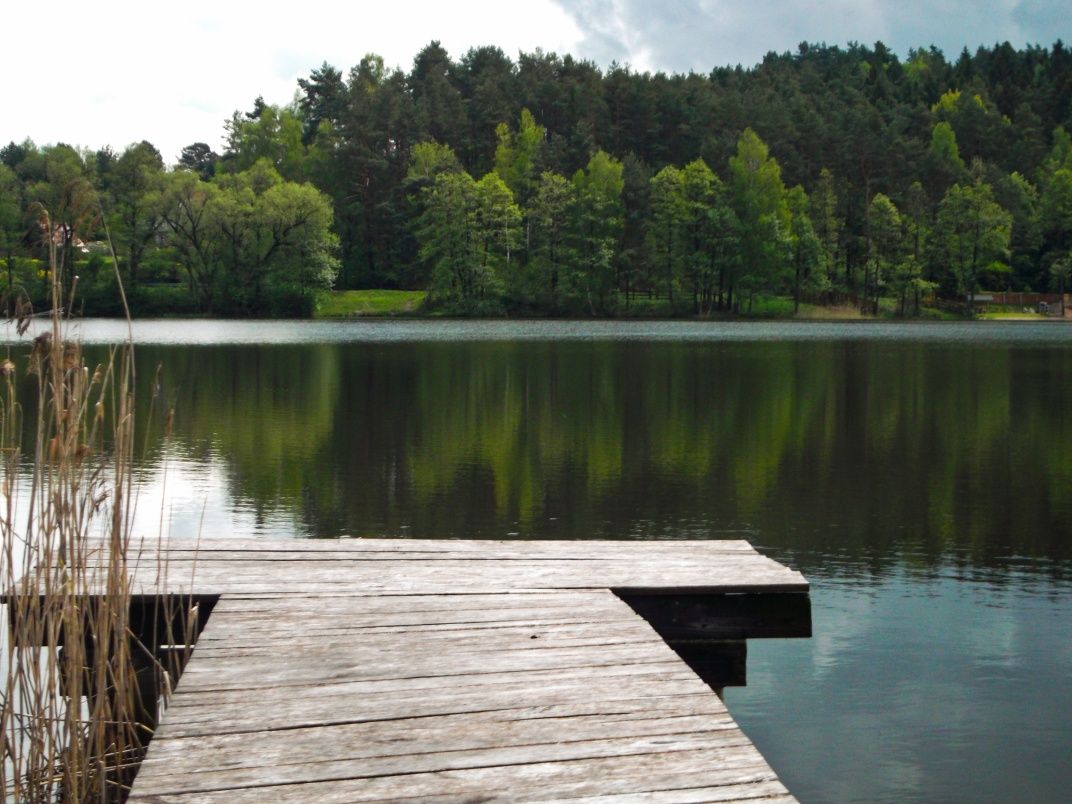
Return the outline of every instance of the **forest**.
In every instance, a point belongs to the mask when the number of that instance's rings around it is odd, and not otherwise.
[[[49,240],[58,248],[77,311],[101,316],[120,312],[114,258],[132,309],[137,315],[309,316],[328,288],[427,289],[429,312],[469,315],[708,315],[747,311],[764,299],[782,297],[789,304],[846,304],[892,315],[919,315],[924,304],[970,313],[977,290],[1065,291],[1072,262],[1072,53],[1059,41],[1051,47],[996,45],[950,59],[933,47],[898,56],[882,45],[800,45],[795,53],[771,53],[755,67],[716,67],[708,75],[649,73],[614,64],[609,67],[537,50],[512,59],[495,47],[474,48],[455,61],[436,41],[422,49],[406,73],[369,54],[347,72],[325,63],[300,80],[291,104],[271,105],[259,98],[226,121],[219,154],[205,142],[191,143],[170,166],[152,144],[142,140],[119,152],[25,141],[0,148],[0,262],[7,303],[45,303]]]

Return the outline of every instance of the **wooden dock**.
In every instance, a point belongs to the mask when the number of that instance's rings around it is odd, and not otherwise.
[[[749,636],[803,635],[810,629],[805,578],[757,553],[747,542],[526,542],[371,540],[277,542],[213,540],[194,545],[171,540],[159,555],[142,556],[135,579],[140,592],[190,593],[215,604],[135,780],[131,802],[281,802],[561,800],[638,801],[792,801],[790,794],[730,716],[718,695],[681,658],[698,668],[726,666],[727,649]],[[166,582],[157,571],[162,556],[167,565]]]

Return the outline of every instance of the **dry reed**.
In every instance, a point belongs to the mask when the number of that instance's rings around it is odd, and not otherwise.
[[[172,616],[170,599],[160,598],[149,605],[132,591],[132,577],[141,547],[132,543],[134,407],[133,341],[113,350],[105,364],[90,368],[63,312],[78,283],[67,277],[62,256],[49,236],[52,309],[48,329],[36,337],[24,367],[9,359],[0,363],[0,445],[3,461],[0,576],[5,592],[8,645],[1,644],[0,783],[8,802],[123,802],[155,722],[158,690],[168,690],[178,668],[162,666],[160,646],[170,644],[192,645],[191,620]],[[22,410],[17,393],[20,379],[33,384],[34,410]],[[19,311],[20,334],[29,324],[30,310],[24,304]],[[147,619],[182,633],[152,633]],[[54,231],[46,211],[40,210],[44,232]],[[24,455],[23,445],[32,443],[32,455]]]

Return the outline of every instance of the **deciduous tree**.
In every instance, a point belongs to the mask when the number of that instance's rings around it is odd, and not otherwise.
[[[624,228],[624,206],[622,196],[624,184],[622,163],[600,149],[592,156],[584,170],[576,172],[573,182],[577,198],[577,219],[579,271],[575,276],[575,286],[583,295],[589,309],[593,314],[609,311],[611,292],[616,286],[615,259]]]
[[[528,211],[528,218],[531,223],[532,235],[529,251],[529,261],[537,280],[538,287],[543,289],[549,306],[553,309],[559,306],[560,281],[565,270],[574,263],[576,256],[569,234],[575,217],[576,189],[565,177],[546,170],[541,176]]]
[[[870,299],[876,314],[883,286],[890,277],[893,269],[901,260],[903,237],[901,216],[895,204],[885,195],[879,192],[871,201],[868,211],[868,219],[870,238],[870,255],[865,276],[865,296]]]
[[[498,143],[495,153],[495,171],[510,189],[519,203],[526,205],[534,189],[539,152],[546,136],[546,130],[537,124],[529,109],[522,109],[517,132],[512,131],[504,122],[495,127]]]
[[[750,295],[755,291],[776,292],[782,284],[787,263],[786,252],[790,221],[780,166],[770,154],[766,145],[752,129],[748,127],[739,137],[736,153],[729,161],[732,203],[740,225],[740,240],[741,270],[738,282],[746,284]],[[732,298],[734,290],[732,285],[727,289]]]
[[[155,147],[146,141],[128,147],[116,161],[110,172],[110,185],[112,233],[126,277],[127,287],[132,290],[136,289],[143,257],[164,224],[162,192],[164,187],[164,166],[162,157]]]
[[[978,290],[980,275],[991,263],[1006,258],[1011,232],[1011,216],[994,201],[990,186],[980,181],[967,185],[953,184],[939,205],[935,233],[939,253],[952,273],[958,293],[965,299],[966,309],[970,315],[974,312],[974,294]]]

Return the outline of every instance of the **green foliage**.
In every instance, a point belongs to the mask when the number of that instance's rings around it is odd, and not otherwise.
[[[508,189],[496,178],[497,183],[489,182],[482,187],[466,172],[442,172],[436,176],[432,185],[423,191],[424,209],[420,217],[416,234],[420,247],[420,257],[430,268],[431,280],[429,299],[450,312],[466,312],[498,305],[504,286],[496,271],[498,252],[496,246],[505,245],[499,238],[510,236],[502,230],[488,231],[481,228],[481,221],[493,219],[500,213],[505,222],[511,218],[511,213],[495,207],[506,199],[498,190],[503,189],[509,195]]]
[[[651,179],[651,225],[649,231],[649,248],[655,267],[656,286],[664,290],[671,309],[706,315],[723,302],[722,292],[736,272],[739,228],[738,219],[729,204],[727,189],[701,158],[690,163],[680,170],[669,165]]]
[[[412,184],[424,186],[433,182],[440,173],[461,171],[461,166],[454,152],[449,146],[430,141],[416,144],[413,148],[407,175],[407,181]]]
[[[503,283],[511,279],[511,256],[517,245],[520,232],[521,214],[510,189],[497,173],[493,172],[487,174],[475,184],[476,202],[476,237],[482,266],[495,272]],[[516,253],[513,260],[516,265]]]
[[[837,287],[840,280],[838,265],[842,255],[841,238],[845,222],[838,214],[838,197],[833,175],[829,169],[824,167],[820,172],[815,188],[809,198],[809,213],[811,217],[813,229],[820,242],[821,249],[819,257],[827,278],[825,285],[829,287]]]
[[[187,288],[181,283],[142,283],[133,294],[128,294],[128,299],[133,313],[140,317],[183,316],[195,316],[200,312],[195,299],[189,293]],[[110,282],[105,285],[106,292],[99,294],[99,305],[102,309],[112,300],[118,297],[114,289],[114,282]],[[116,309],[115,314],[121,314],[121,309]]]
[[[433,140],[453,145],[462,141],[462,133],[465,127],[464,101],[453,75],[455,71],[448,54],[438,41],[433,41],[416,56],[412,72],[408,81],[412,94],[415,113],[421,129]]]
[[[284,177],[293,181],[301,181],[308,177],[307,161],[310,151],[303,141],[303,123],[297,109],[262,104],[256,116],[245,115],[235,112],[227,126],[227,151],[222,164],[231,172],[242,172],[250,169],[264,159]]]
[[[1058,294],[1064,295],[1070,286],[1070,279],[1072,279],[1072,256],[1066,253],[1057,258],[1052,261],[1050,266],[1051,286]],[[1062,301],[1062,310],[1064,306]]]
[[[331,230],[332,212],[329,200],[311,185],[285,181],[267,160],[260,160],[249,171],[221,175],[212,183],[201,182],[192,174],[181,170],[169,176],[164,195],[169,233],[186,271],[190,291],[206,309],[230,314],[308,316],[314,311],[317,292],[331,286],[337,270],[336,239]]]
[[[461,312],[477,309],[498,309],[508,282],[515,281],[516,247],[520,233],[521,215],[510,190],[494,171],[475,182],[467,172],[440,172],[431,184],[422,191],[423,211],[417,221],[416,237],[420,245],[419,257],[426,263],[431,277],[430,297],[432,301],[454,312]]]
[[[968,158],[999,159],[1011,141],[1011,121],[998,110],[995,104],[978,92],[968,92],[954,90],[944,93],[933,109],[935,116],[942,121],[939,125],[947,124],[956,135],[953,147],[959,142]]]
[[[965,164],[960,154],[955,132],[949,122],[941,121],[934,126],[929,150],[927,156],[929,186],[936,195],[941,195],[954,183],[963,179],[966,173]]]
[[[903,233],[901,216],[895,204],[885,194],[879,193],[874,196],[868,208],[868,220],[870,239],[870,255],[865,276],[865,295],[874,301],[874,310],[878,310],[878,301],[884,284],[889,279],[894,267],[900,264],[903,253]]]
[[[43,257],[50,233],[67,266],[111,232],[129,289],[182,277],[201,311],[256,314],[311,309],[315,292],[334,276],[339,287],[431,288],[438,299],[444,291],[441,254],[429,245],[427,204],[440,173],[494,174],[511,193],[512,203],[490,179],[471,180],[470,209],[454,216],[472,236],[477,296],[516,311],[605,314],[648,297],[683,315],[737,308],[759,293],[851,305],[891,295],[906,313],[922,283],[938,283],[939,296],[959,294],[945,239],[935,234],[938,203],[956,186],[989,185],[993,201],[1013,217],[1007,255],[982,261],[975,281],[1034,291],[1050,285],[1050,263],[1072,249],[1072,141],[1067,132],[1072,64],[1064,47],[983,48],[949,63],[935,48],[910,51],[903,62],[886,48],[806,46],[793,54],[770,54],[756,68],[717,68],[705,76],[637,73],[617,65],[604,73],[590,63],[538,51],[512,60],[496,47],[475,48],[455,60],[435,41],[418,53],[410,71],[391,70],[373,53],[347,71],[324,63],[300,81],[292,104],[278,107],[259,100],[227,121],[225,152],[218,157],[204,141],[187,146],[170,172],[148,142],[118,153],[12,142],[0,150],[0,258]],[[255,240],[269,238],[284,196],[299,209],[296,189],[263,194],[279,181],[313,185],[330,204],[330,226],[308,267],[293,264],[303,247],[289,242],[258,255]],[[879,195],[900,211],[903,251],[888,257],[873,235]],[[52,233],[37,224],[41,207],[52,215]]]
[[[1057,248],[1068,247],[1072,234],[1072,167],[1060,167],[1048,176],[1045,183],[1041,200],[1041,222]]]
[[[1029,277],[1037,287],[1038,266],[1035,259],[1042,245],[1044,234],[1038,189],[1018,171],[1010,174],[997,173],[993,179],[994,199],[1012,216],[1012,233],[1010,241],[1010,270],[1006,282],[1011,283],[1018,277]],[[1008,290],[1008,284],[1001,287]]]
[[[206,143],[197,142],[183,148],[178,161],[178,167],[195,172],[203,181],[209,181],[214,176],[216,165],[220,158]]]
[[[784,297],[769,296],[758,292],[747,307],[741,313],[747,317],[758,318],[786,318],[791,316],[797,311],[797,307],[793,299]]]
[[[495,153],[495,171],[520,202],[527,202],[533,190],[540,148],[546,135],[544,127],[538,125],[529,109],[522,109],[517,133],[512,132],[505,123],[500,123],[496,130],[498,144]]]
[[[572,266],[576,258],[576,251],[570,234],[575,217],[576,193],[574,185],[563,176],[547,171],[542,174],[528,212],[530,229],[529,258],[531,289],[525,296],[540,301],[546,309],[557,310],[560,303],[560,282],[567,267]]]
[[[29,156],[22,166],[34,179],[25,183],[24,200],[27,205],[27,218],[32,222],[28,228],[31,239],[43,245],[51,238],[56,245],[61,266],[71,266],[77,242],[88,240],[96,233],[99,220],[99,198],[90,169],[81,154],[69,146],[61,144],[40,150],[39,160]],[[45,211],[48,215],[48,224],[41,216]],[[47,250],[42,247],[41,256],[46,256]]]
[[[219,190],[218,184],[202,181],[193,173],[181,170],[168,175],[165,179],[164,196],[165,221],[170,231],[170,239],[180,256],[182,266],[186,272],[190,293],[204,310],[212,310],[214,295],[218,293],[222,269],[218,254],[219,231],[213,215]]]
[[[298,101],[303,124],[302,141],[307,145],[313,142],[321,131],[329,131],[345,114],[347,88],[340,71],[325,62],[319,69],[314,69],[308,79],[298,79],[298,85],[304,94]],[[383,61],[374,62],[374,74],[377,80],[383,76]],[[362,65],[376,58],[367,56]]]
[[[3,261],[3,268],[6,278],[6,287],[11,288],[14,284],[14,277],[16,250],[25,232],[25,224],[22,208],[21,189],[15,173],[6,165],[0,163],[0,257]]]
[[[622,196],[624,184],[622,163],[601,150],[594,153],[585,169],[576,173],[572,179],[577,199],[576,225],[578,262],[571,281],[573,292],[583,297],[589,311],[593,314],[608,313],[611,308],[611,295],[615,285],[615,259],[624,228],[624,206]]]
[[[164,164],[159,152],[148,142],[143,141],[126,149],[109,170],[110,221],[112,238],[126,274],[125,283],[131,291],[137,287],[140,266],[147,250],[153,242],[165,221],[164,196]]]
[[[649,248],[653,263],[653,275],[656,287],[663,289],[672,305],[676,287],[680,280],[683,248],[685,208],[683,174],[678,168],[669,165],[652,177],[650,198],[651,212],[649,227]]]
[[[964,298],[969,312],[974,310],[973,294],[978,290],[981,273],[993,263],[1006,257],[1011,234],[1012,218],[993,199],[993,194],[989,185],[978,181],[970,186],[953,185],[939,206],[935,230],[938,251],[953,275],[958,293]]]
[[[919,181],[915,181],[909,187],[906,193],[903,208],[902,221],[905,227],[905,249],[909,257],[918,265],[923,265],[931,232],[931,205],[924,189]]]
[[[790,219],[780,167],[775,159],[769,155],[768,147],[751,128],[747,128],[738,139],[736,154],[729,160],[731,199],[740,227],[740,275],[728,285],[732,297],[734,284],[743,287],[749,295],[756,292],[774,293],[778,290],[786,269],[786,248],[790,225]]]
[[[809,214],[811,204],[803,188],[798,185],[787,191],[786,201],[790,216],[789,243],[790,260],[793,272],[793,285],[794,311],[798,310],[802,295],[816,297],[829,289],[830,285],[826,268],[828,259],[823,243],[815,229]]]

